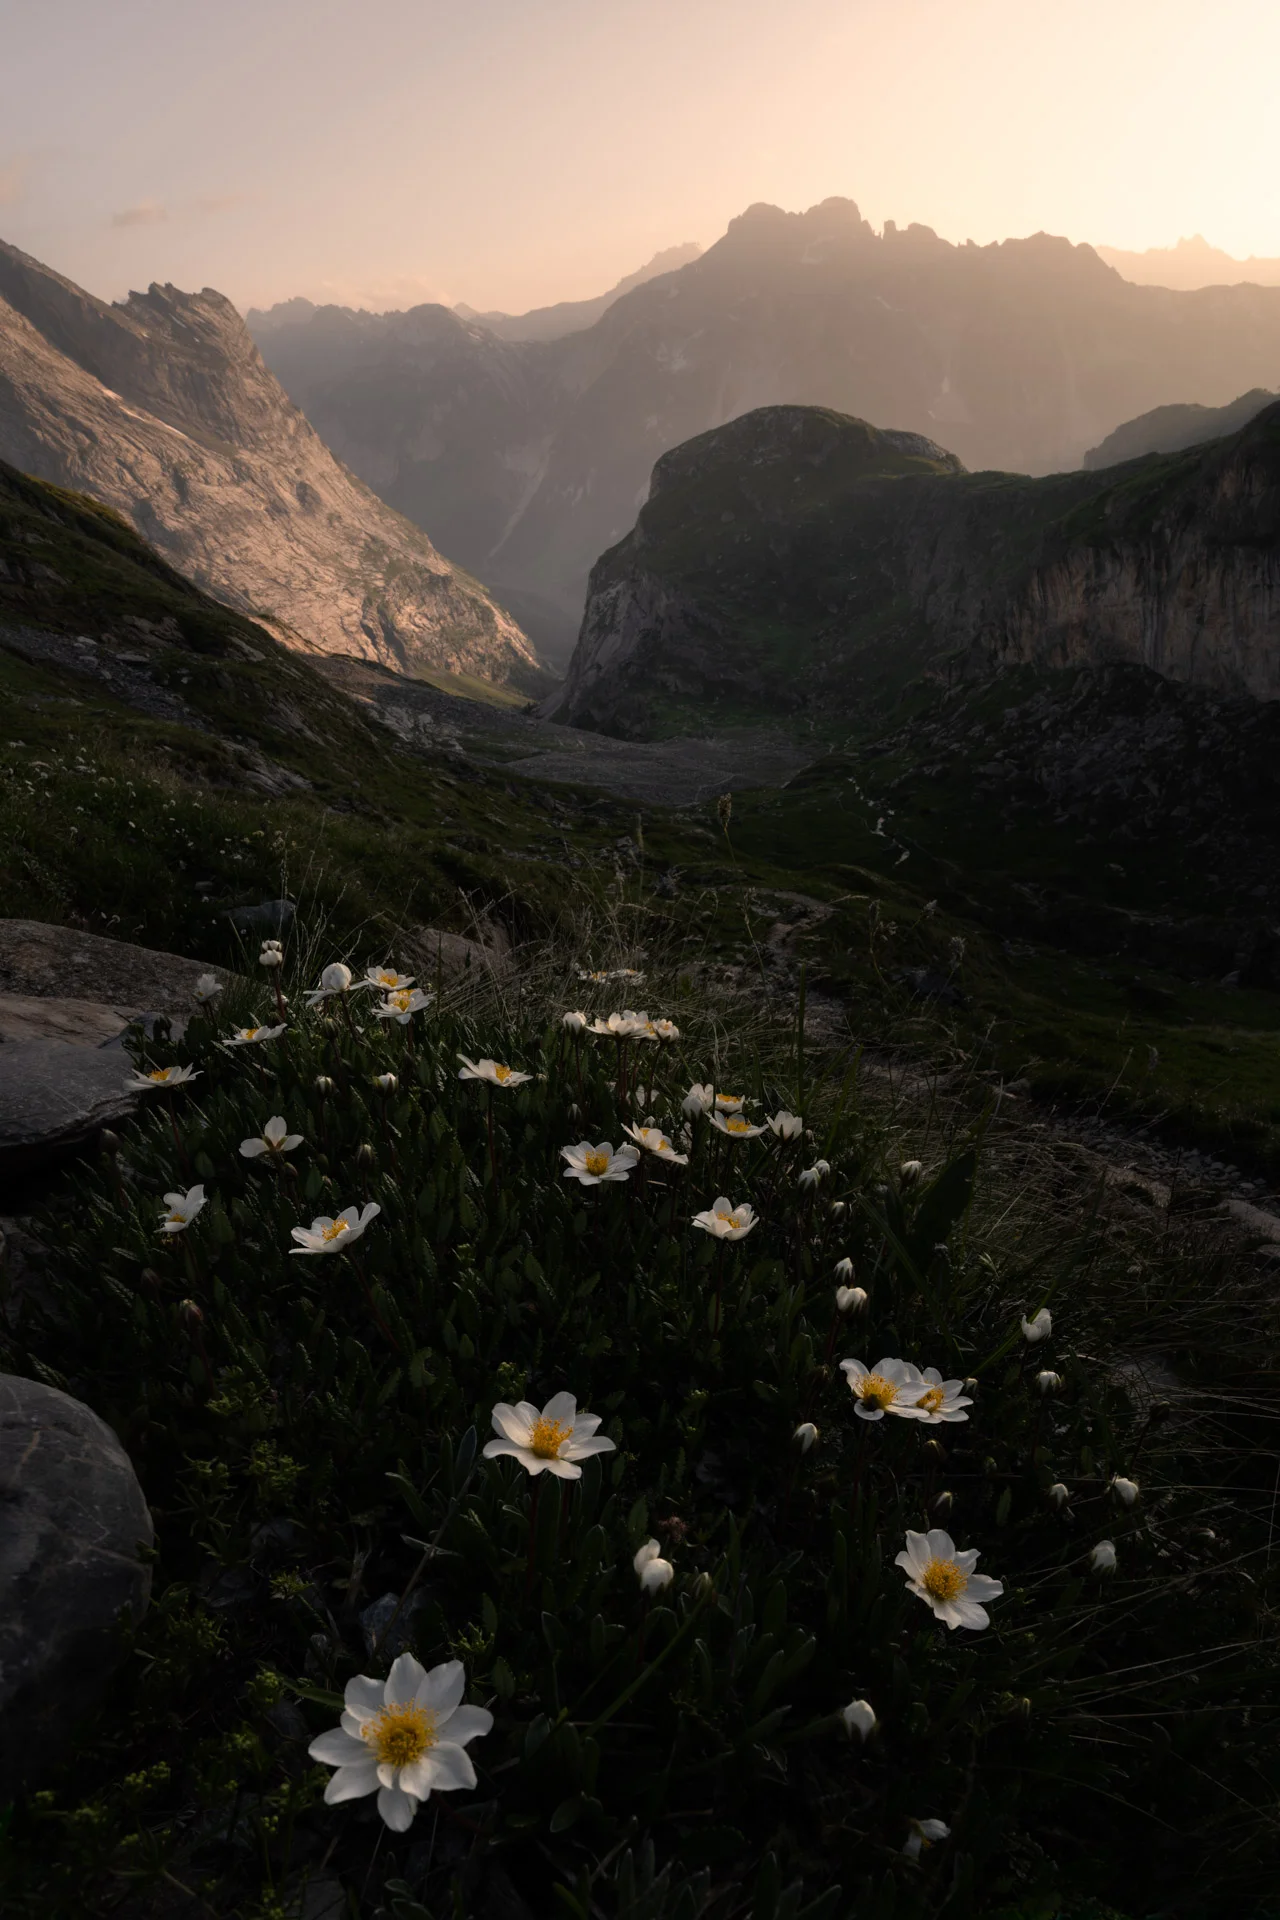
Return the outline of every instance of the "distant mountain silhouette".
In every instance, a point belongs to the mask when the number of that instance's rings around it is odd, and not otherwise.
[[[1195,290],[1206,287],[1247,283],[1266,286],[1280,286],[1280,258],[1252,256],[1241,260],[1213,246],[1199,234],[1179,240],[1175,247],[1132,252],[1097,246],[1098,255],[1130,282],[1179,290]]]
[[[756,204],[698,259],[619,296],[591,327],[553,340],[510,340],[439,305],[376,316],[330,307],[259,336],[266,361],[338,454],[364,479],[530,617],[531,606],[571,645],[591,563],[631,527],[655,461],[666,450],[763,404],[817,404],[942,440],[970,469],[1009,469],[1038,474],[1073,468],[1117,423],[1190,394],[1218,406],[1249,388],[1275,385],[1280,371],[1280,288],[1222,287],[1191,293],[1131,285],[1088,248],[1044,234],[987,246],[953,246],[922,225],[875,233],[850,200],[830,200],[799,215]]]
[[[1280,397],[1277,393],[1256,387],[1223,407],[1214,408],[1192,403],[1174,404],[1154,409],[1119,426],[1098,445],[1087,452],[1082,465],[1091,471],[1106,468],[1149,454],[1170,453],[1234,433]]]
[[[499,311],[479,312],[462,303],[453,310],[463,318],[480,322],[500,338],[508,340],[549,340],[582,330],[595,323],[618,298],[655,278],[683,267],[699,257],[702,250],[697,243],[688,242],[665,249],[654,256],[642,267],[621,280],[606,293],[586,300],[561,302],[514,316]]]

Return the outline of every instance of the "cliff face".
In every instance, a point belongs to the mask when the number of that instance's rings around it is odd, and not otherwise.
[[[536,655],[516,622],[473,580],[443,559],[422,530],[409,524],[342,467],[269,373],[233,306],[212,289],[193,295],[158,285],[116,307],[103,303],[16,250],[0,244],[0,457],[43,479],[89,494],[121,512],[173,565],[222,602],[270,624],[295,646],[368,657],[405,673],[423,665],[534,684],[538,674]]]
[[[921,672],[1029,664],[1051,667],[1123,660],[1219,693],[1280,697],[1280,406],[1274,406],[1230,440],[1100,474],[1078,473],[1035,481],[1009,475],[968,473],[932,443],[814,409],[762,409],[663,458],[633,532],[596,563],[570,675],[546,710],[565,721],[618,734],[650,736],[724,719],[797,713],[821,728],[846,725],[884,708]]]

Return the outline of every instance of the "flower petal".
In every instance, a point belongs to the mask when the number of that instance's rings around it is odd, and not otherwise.
[[[472,1740],[488,1734],[492,1729],[494,1722],[493,1714],[488,1709],[462,1704],[446,1717],[442,1715],[438,1723],[440,1742],[462,1747]]]
[[[429,1751],[417,1765],[427,1776],[430,1790],[452,1790],[475,1787],[476,1775],[472,1761],[461,1745],[444,1740]]]
[[[376,1763],[371,1756],[359,1765],[344,1765],[335,1772],[327,1784],[324,1795],[325,1804],[332,1805],[370,1794],[378,1787]]]
[[[989,1616],[984,1608],[966,1594],[952,1603],[955,1619],[947,1621],[949,1625],[958,1625],[974,1630],[984,1629],[990,1625]]]
[[[414,1700],[426,1676],[426,1671],[412,1653],[402,1652],[393,1662],[385,1686],[385,1697],[388,1703],[407,1703]]]
[[[1002,1581],[985,1575],[975,1574],[970,1576],[965,1595],[965,1599],[980,1602],[993,1600],[1002,1596],[1004,1592],[1004,1585]]]
[[[417,1809],[417,1802],[407,1794],[394,1787],[380,1787],[378,1795],[378,1809],[387,1827],[396,1832],[404,1832],[411,1826]]]
[[[324,1732],[313,1739],[308,1748],[309,1757],[324,1764],[336,1767],[351,1766],[366,1763],[369,1758],[369,1748],[360,1738],[339,1727]]]
[[[519,1410],[506,1403],[497,1403],[492,1410],[491,1420],[494,1431],[504,1438],[521,1445],[527,1445],[530,1439],[531,1427]]]
[[[382,1710],[386,1698],[383,1681],[364,1675],[358,1675],[348,1681],[344,1693],[344,1705],[349,1712],[362,1721],[373,1717]]]
[[[420,1677],[415,1704],[430,1711],[441,1719],[454,1713],[462,1699],[465,1688],[465,1670],[461,1661],[454,1660],[440,1664],[426,1673],[419,1667]]]
[[[542,1411],[542,1418],[571,1428],[575,1425],[577,1407],[576,1396],[566,1391],[561,1391],[551,1398]]]
[[[539,1470],[537,1456],[533,1455],[529,1448],[516,1442],[504,1439],[497,1439],[487,1442],[482,1451],[485,1458],[512,1457],[517,1459],[533,1473]]]
[[[945,1530],[934,1528],[929,1530],[925,1538],[930,1556],[935,1558],[956,1561],[957,1551],[954,1541]],[[908,1533],[909,1544],[913,1537]],[[921,1536],[915,1536],[918,1540]]]
[[[561,1457],[538,1462],[538,1464],[556,1477],[573,1480],[581,1478],[582,1468],[569,1459]],[[599,1443],[587,1443],[594,1447],[598,1447]]]

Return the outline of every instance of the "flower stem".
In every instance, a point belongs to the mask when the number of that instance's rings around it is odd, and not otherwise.
[[[533,1478],[530,1499],[529,1526],[525,1591],[525,1601],[527,1605],[532,1589],[535,1566],[535,1559],[539,1502],[541,1486],[541,1475]]]

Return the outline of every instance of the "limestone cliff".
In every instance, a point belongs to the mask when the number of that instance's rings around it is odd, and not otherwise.
[[[21,253],[0,243],[0,457],[43,479],[90,494],[120,512],[177,568],[224,603],[265,621],[294,645],[323,652],[355,654],[407,673],[423,665],[533,685],[538,677],[537,657],[519,626],[477,583],[441,557],[425,534],[392,510],[338,462],[268,371],[234,307],[211,288],[195,295],[159,285],[112,307]]]

